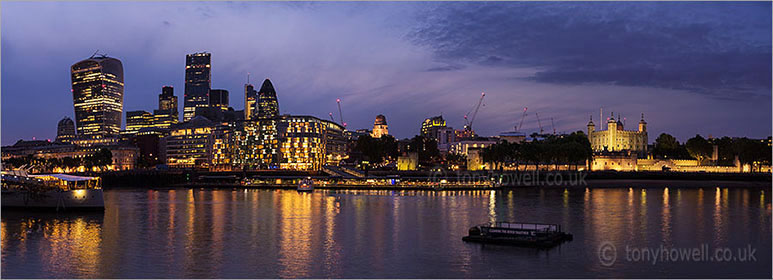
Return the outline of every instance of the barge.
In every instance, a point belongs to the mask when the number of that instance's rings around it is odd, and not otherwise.
[[[0,195],[0,207],[5,208],[42,209],[57,210],[104,210],[104,201],[100,177],[87,177],[62,174],[46,174],[32,175],[23,170],[2,171],[2,191]]]
[[[528,223],[512,222],[497,222],[493,223],[485,224],[474,226],[469,229],[469,235],[462,238],[463,241],[470,242],[508,245],[527,247],[550,248],[573,239],[573,234],[562,232],[560,225],[554,224]]]

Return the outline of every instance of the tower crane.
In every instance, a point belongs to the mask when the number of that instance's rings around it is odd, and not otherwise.
[[[553,117],[551,117],[551,126],[553,130],[553,135],[557,134],[556,133],[555,126],[554,127]]]
[[[346,128],[346,124],[343,119],[341,105],[341,100],[342,99],[338,98],[336,100],[338,106],[339,114],[341,125],[343,125],[345,129]]]
[[[535,113],[538,120],[538,122],[540,129],[540,134],[543,134],[544,131],[542,125],[541,126],[541,121],[539,117],[538,113],[539,112]]]
[[[467,122],[467,115],[465,115],[465,127],[464,125],[465,130],[471,131],[472,129],[472,125],[478,112],[483,100],[485,96],[485,92],[482,92],[479,100],[475,108],[472,112],[472,116],[469,122]]]
[[[522,126],[523,122],[524,119],[527,114],[527,107],[524,107],[523,113],[520,121],[519,125],[515,127],[515,131],[518,132],[519,132]]]

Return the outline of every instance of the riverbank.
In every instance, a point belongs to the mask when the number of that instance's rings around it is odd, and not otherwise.
[[[442,172],[419,171],[382,173],[371,172],[368,177],[352,178],[343,178],[339,176],[330,176],[321,172],[311,172],[280,170],[237,172],[180,171],[154,171],[136,171],[113,172],[101,174],[84,174],[102,177],[104,187],[113,188],[145,186],[149,188],[237,188],[294,189],[299,179],[310,177],[315,180],[317,189],[372,189],[395,190],[438,190],[442,189],[463,190],[475,190],[520,187],[573,188],[583,188],[656,187],[660,188],[723,187],[756,188],[771,188],[771,173],[710,173],[662,172],[580,172],[572,171],[550,172],[546,171],[532,172],[494,172],[490,171],[460,172],[452,171]]]

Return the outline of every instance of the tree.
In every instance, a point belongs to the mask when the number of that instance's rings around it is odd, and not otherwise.
[[[705,160],[709,158],[713,151],[713,146],[705,139],[701,135],[697,135],[694,137],[689,139],[685,144],[685,146],[691,157],[692,157],[698,160],[699,164],[704,164]]]
[[[419,164],[422,165],[430,165],[440,157],[440,154],[435,140],[421,136],[416,136],[410,140],[408,151],[411,152],[418,152]]]
[[[653,154],[659,157],[670,158],[668,157],[674,158],[678,153],[679,147],[680,145],[676,138],[670,135],[665,133],[661,133],[655,140],[655,144],[653,150]]]

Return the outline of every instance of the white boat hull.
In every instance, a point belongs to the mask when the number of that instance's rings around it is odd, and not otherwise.
[[[0,205],[4,208],[8,207],[21,208],[50,208],[63,210],[72,209],[104,209],[103,189],[78,189],[80,190],[60,191],[33,192],[21,191],[3,191],[0,195]]]

